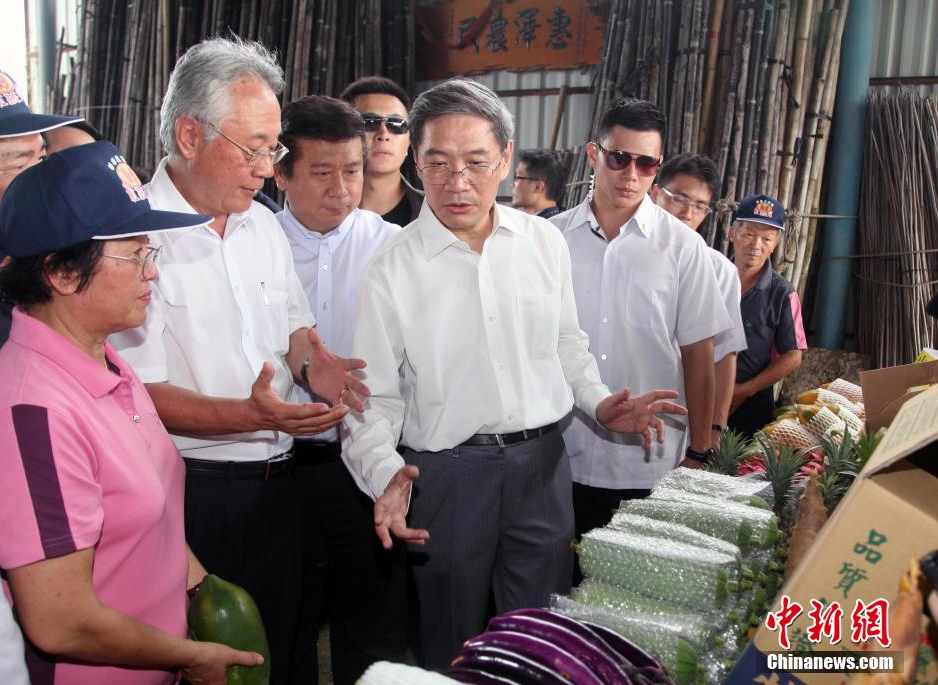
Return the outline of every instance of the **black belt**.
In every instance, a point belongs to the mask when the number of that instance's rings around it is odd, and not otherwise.
[[[539,428],[528,429],[510,433],[482,434],[477,434],[472,436],[461,444],[468,446],[491,446],[496,445],[501,448],[518,444],[547,434],[558,428],[559,424],[558,421]]]
[[[341,443],[337,442],[327,442],[321,441],[296,439],[294,442],[294,451],[297,467],[308,465],[322,464],[337,461],[341,461]]]
[[[187,474],[192,475],[208,476],[220,478],[269,480],[274,478],[292,474],[295,462],[292,451],[277,455],[267,460],[242,462],[208,460],[189,458],[184,458]]]

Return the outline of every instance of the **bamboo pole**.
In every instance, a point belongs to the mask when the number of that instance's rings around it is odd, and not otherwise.
[[[712,108],[717,70],[717,63],[720,41],[720,28],[722,23],[725,4],[725,0],[714,0],[709,22],[708,45],[705,71],[706,75],[701,110],[701,118],[699,140],[696,149],[702,152],[708,149],[711,133]]]

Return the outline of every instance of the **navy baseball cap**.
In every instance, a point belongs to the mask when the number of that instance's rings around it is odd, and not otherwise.
[[[213,220],[211,216],[152,210],[145,188],[117,148],[111,142],[103,141],[72,147],[48,156],[45,160],[23,171],[10,184],[0,202],[0,256],[26,257],[49,253],[93,239],[111,239],[135,236],[157,231],[202,226]]]
[[[0,138],[12,137],[38,133],[73,123],[83,121],[83,117],[49,115],[32,113],[18,92],[15,83],[9,75],[0,70]]]
[[[764,224],[784,231],[785,210],[781,203],[773,197],[763,194],[744,197],[740,202],[733,221],[749,221]]]

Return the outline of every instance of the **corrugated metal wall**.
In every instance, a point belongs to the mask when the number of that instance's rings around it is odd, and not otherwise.
[[[877,0],[875,24],[878,34],[873,47],[871,71],[871,78],[938,76],[938,0]],[[917,86],[921,94],[938,94],[938,86]]]
[[[559,95],[528,95],[505,97],[504,101],[516,120],[516,149],[540,148],[548,146],[553,128]],[[562,86],[575,87],[590,87],[593,71],[567,70],[548,70],[544,71],[513,73],[506,71],[499,71],[472,77],[497,92],[544,89],[558,89]],[[590,121],[591,94],[568,94],[557,142],[558,150],[585,144]],[[511,174],[499,189],[499,195],[508,197],[511,193]],[[417,83],[418,92],[430,87],[439,81]]]

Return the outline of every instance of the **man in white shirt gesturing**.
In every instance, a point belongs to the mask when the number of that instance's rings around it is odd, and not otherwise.
[[[332,677],[336,685],[352,685],[375,660],[404,661],[406,634],[406,586],[403,545],[385,553],[373,532],[373,502],[359,490],[343,463],[337,429],[314,436],[297,438],[294,444],[296,493],[303,537],[304,577],[300,631],[293,652],[293,677],[297,682],[314,683],[318,674],[317,645],[320,612],[325,605],[329,617]],[[345,356],[351,352],[358,284],[370,259],[400,228],[372,212],[358,208],[362,195],[365,158],[365,125],[361,115],[347,103],[327,96],[305,96],[283,107],[281,142],[291,150],[275,168],[277,187],[285,193],[285,209],[277,217],[289,242],[296,271],[317,321],[317,333],[335,354]],[[294,389],[303,402],[316,402],[301,382]]]
[[[451,79],[421,94],[412,107],[410,124],[417,168],[427,196],[418,219],[390,241],[370,265],[361,284],[353,354],[368,359],[366,379],[372,393],[363,412],[350,412],[344,424],[343,457],[362,490],[375,499],[375,528],[387,548],[393,535],[416,545],[413,570],[420,609],[420,638],[426,666],[444,667],[466,639],[483,630],[491,589],[499,612],[521,607],[545,606],[551,593],[568,591],[572,566],[573,519],[570,471],[557,422],[575,405],[609,430],[640,433],[647,444],[663,430],[656,412],[684,413],[683,408],[665,400],[677,393],[659,390],[632,399],[627,389],[614,394],[603,384],[576,317],[567,244],[544,220],[495,203],[498,185],[508,175],[513,147],[511,114],[491,90],[470,80]],[[403,457],[394,450],[402,435]]]

